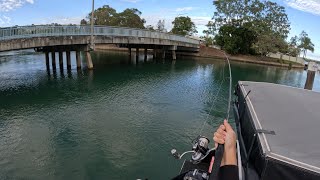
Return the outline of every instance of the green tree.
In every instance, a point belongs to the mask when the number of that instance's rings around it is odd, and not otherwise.
[[[86,20],[84,19],[83,18],[80,22],[80,25],[87,25],[88,24]]]
[[[308,36],[308,34],[304,31],[302,31],[300,35],[300,39],[299,37],[300,42],[299,46],[297,47],[301,49],[301,52],[303,52],[303,58],[305,58],[308,50],[312,52],[314,52],[314,45],[311,41],[311,40]]]
[[[298,48],[298,44],[299,40],[298,36],[293,36],[295,37],[291,37],[290,42],[288,44],[288,52],[290,56],[297,57],[300,53],[300,49]]]
[[[162,32],[167,32],[167,30],[165,28],[165,20],[159,20],[157,24],[157,31]]]
[[[255,33],[250,30],[244,27],[237,27],[230,25],[225,25],[221,27],[220,28],[218,33],[215,37],[216,44],[226,51],[231,54],[236,54],[240,53],[243,54],[247,54],[251,52],[252,50],[252,45],[256,40]]]
[[[115,26],[117,25],[117,17],[116,19],[117,14],[116,10],[109,6],[109,5],[105,5],[99,8],[94,11],[94,24],[97,25]],[[89,13],[89,14],[87,17],[90,25],[91,23],[91,14],[93,13]]]
[[[191,21],[191,18],[187,16],[188,17],[181,16],[180,17],[176,17],[174,21],[172,23],[174,26],[172,30],[171,31],[172,33],[181,35],[185,36],[186,35],[192,35],[197,32],[195,24]]]
[[[210,21],[207,26],[209,30],[213,34],[219,32],[218,30],[223,26],[227,25],[237,27],[243,27],[253,32],[256,36],[256,42],[253,46],[257,52],[259,52],[262,54],[266,54],[270,51],[284,51],[283,49],[285,40],[289,32],[290,28],[290,24],[284,7],[279,5],[276,3],[267,0],[263,1],[255,0],[240,0],[236,1],[232,0],[224,0],[222,1],[214,1],[213,3],[216,8],[216,10],[213,17],[214,21]],[[275,44],[266,37],[271,36],[279,43]]]
[[[137,9],[134,8],[130,9],[125,9],[123,12],[117,13],[115,9],[114,9],[108,5],[104,5],[94,11],[94,23],[95,25],[116,26],[138,28],[144,29],[145,20],[144,19],[139,16],[141,16],[141,12]],[[89,14],[86,18],[88,19],[87,23],[90,24],[91,22],[91,13],[89,13]]]
[[[122,12],[117,14],[116,16],[117,22],[117,26],[125,27],[136,28],[144,29],[145,19],[144,19],[140,17],[142,13],[137,9],[133,8],[129,9],[127,9]]]

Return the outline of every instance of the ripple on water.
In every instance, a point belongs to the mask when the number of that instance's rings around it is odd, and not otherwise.
[[[0,57],[0,175],[0,179],[16,179],[20,178],[33,179],[135,179],[139,178],[160,179],[168,179],[174,176],[179,171],[181,163],[171,158],[170,151],[173,147],[181,151],[191,149],[190,141],[198,135],[204,123],[203,134],[211,138],[212,133],[222,120],[224,116],[227,102],[228,83],[224,83],[220,94],[214,107],[215,111],[209,111],[222,79],[224,63],[214,61],[210,64],[204,64],[194,61],[188,61],[178,60],[174,66],[169,60],[163,63],[118,64],[118,62],[126,62],[127,56],[99,53],[99,59],[94,59],[95,71],[88,71],[84,69],[80,71],[47,72],[45,68],[44,56],[40,54],[28,54],[16,54]],[[301,71],[289,71],[277,68],[251,65],[232,64],[234,83],[238,80],[250,80],[274,82],[301,87],[304,83],[305,72]],[[319,76],[317,75],[315,81],[316,90],[319,90]],[[74,63],[71,69],[76,69]],[[208,121],[204,122],[208,115]]]

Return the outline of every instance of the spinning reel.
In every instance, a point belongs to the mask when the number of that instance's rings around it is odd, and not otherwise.
[[[176,159],[180,159],[185,155],[189,153],[193,153],[191,157],[191,160],[193,164],[197,164],[199,163],[209,155],[211,151],[214,151],[214,149],[209,149],[208,145],[210,141],[209,140],[207,137],[202,136],[198,136],[197,138],[193,140],[193,142],[192,151],[187,151],[185,152],[180,155],[177,151],[176,149],[172,149],[171,152],[171,153]]]

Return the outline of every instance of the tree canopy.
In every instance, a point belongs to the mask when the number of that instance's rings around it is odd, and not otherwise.
[[[303,52],[303,58],[307,57],[306,56],[306,54],[308,50],[312,52],[314,52],[314,45],[311,41],[311,40],[308,36],[308,34],[304,31],[302,31],[300,35],[299,41],[300,39],[300,45],[299,43],[298,47],[300,50],[300,52]]]
[[[167,32],[167,30],[165,28],[165,20],[159,20],[157,24],[157,31],[162,32]]]
[[[197,32],[195,24],[193,23],[190,17],[178,16],[180,17],[176,17],[174,21],[172,23],[174,26],[172,30],[171,31],[172,33],[181,35],[185,36],[186,35],[192,35]]]
[[[249,42],[244,43],[247,47],[249,43],[253,43],[251,45],[257,53],[265,55],[270,52],[283,51],[285,47],[284,43],[290,30],[290,24],[284,7],[277,4],[277,3],[266,0],[261,1],[259,0],[225,0],[223,1],[213,1],[214,6],[216,7],[216,11],[214,12],[213,21],[210,21],[207,26],[209,32],[213,34],[220,33],[219,28],[227,26],[231,26],[235,28],[241,28],[248,33],[253,33],[249,36],[255,36],[254,41],[250,38]]]
[[[115,9],[114,9],[108,5],[104,5],[94,11],[94,23],[95,25],[116,26],[126,27],[137,28],[144,28],[145,21],[144,19],[140,17],[142,13],[137,9],[133,8],[129,8],[124,10],[123,12],[117,13]],[[90,24],[91,22],[91,14],[93,13],[89,13],[87,17],[87,21],[83,19],[82,21],[81,19],[81,24],[85,25],[86,24]]]

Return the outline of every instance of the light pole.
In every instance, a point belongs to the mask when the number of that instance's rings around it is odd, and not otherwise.
[[[94,36],[93,38],[94,32],[94,0],[92,0],[92,6],[91,21],[91,45],[90,47],[93,51],[94,49]]]

